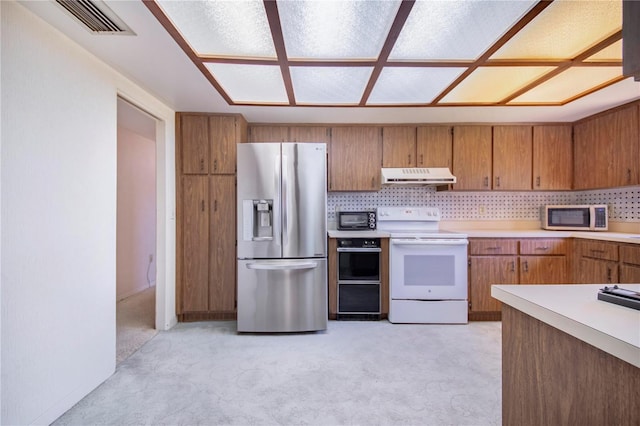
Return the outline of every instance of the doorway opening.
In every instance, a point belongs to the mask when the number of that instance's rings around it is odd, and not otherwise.
[[[119,364],[136,351],[157,333],[155,325],[156,303],[156,212],[157,208],[156,191],[156,129],[157,119],[122,98],[118,97],[117,104],[117,208],[116,231],[116,363]]]

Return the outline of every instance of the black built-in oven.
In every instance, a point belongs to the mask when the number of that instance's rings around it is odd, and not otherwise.
[[[373,238],[350,238],[337,240],[338,274],[338,303],[337,320],[376,320],[380,319],[381,294],[380,290],[381,276],[381,255],[380,240]]]

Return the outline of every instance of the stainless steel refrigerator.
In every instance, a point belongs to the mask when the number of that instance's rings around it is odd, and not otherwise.
[[[327,294],[326,144],[322,143],[249,143],[237,145],[237,213],[238,297],[237,318],[238,332],[293,332],[326,330],[328,318]]]

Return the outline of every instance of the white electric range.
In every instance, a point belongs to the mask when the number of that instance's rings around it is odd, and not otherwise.
[[[377,229],[390,233],[390,294],[389,321],[393,323],[437,323],[466,324],[468,320],[467,273],[467,250],[468,240],[465,234],[443,231],[439,229],[440,213],[439,208],[429,207],[379,207]]]

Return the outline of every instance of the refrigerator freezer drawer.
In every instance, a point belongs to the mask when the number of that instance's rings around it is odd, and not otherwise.
[[[326,258],[308,259],[260,260],[238,260],[238,299],[237,322],[238,332],[296,332],[326,330],[328,320],[327,293],[327,267]]]

